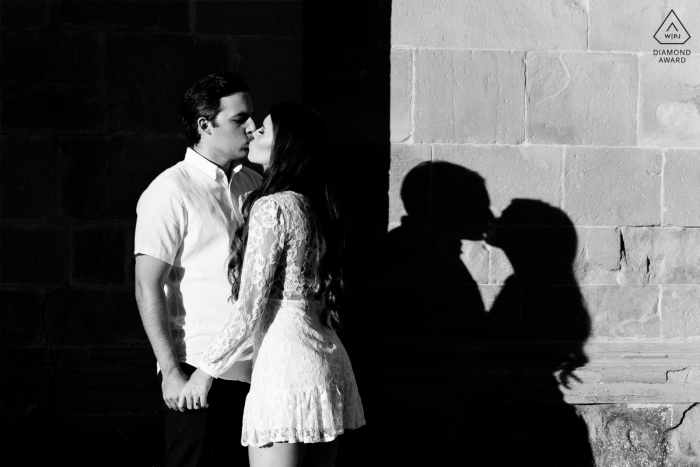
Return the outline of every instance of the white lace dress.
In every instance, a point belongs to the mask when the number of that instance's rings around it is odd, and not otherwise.
[[[317,245],[309,217],[313,212],[302,195],[288,191],[264,197],[255,202],[251,210],[248,240],[243,265],[239,295],[227,324],[204,354],[199,366],[210,375],[217,376],[223,373],[253,345],[253,368],[251,386],[245,405],[241,441],[244,446],[262,446],[272,442],[315,443],[332,441],[345,430],[357,428],[365,424],[363,409],[351,365],[346,351],[335,332],[322,324],[320,318],[324,302],[310,299],[318,283],[314,268],[321,246]]]

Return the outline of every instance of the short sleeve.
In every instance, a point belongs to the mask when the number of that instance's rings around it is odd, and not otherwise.
[[[185,235],[187,224],[187,214],[183,204],[175,191],[164,181],[155,180],[142,194],[137,205],[137,220],[135,232],[134,254],[143,254],[157,258],[169,264],[173,265],[176,257]]]

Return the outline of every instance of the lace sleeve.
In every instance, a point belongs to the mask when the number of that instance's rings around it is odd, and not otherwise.
[[[251,210],[248,238],[244,260],[238,299],[233,307],[227,323],[204,353],[199,365],[201,369],[211,376],[218,377],[232,366],[252,344],[252,332],[265,307],[273,281],[277,264],[281,256],[285,239],[285,223],[280,205],[271,197],[256,201]]]

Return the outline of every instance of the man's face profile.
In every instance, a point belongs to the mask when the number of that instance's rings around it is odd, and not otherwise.
[[[245,91],[220,98],[220,111],[217,115],[211,129],[210,145],[217,152],[231,159],[245,158],[248,154],[249,134],[256,129],[252,119],[253,106],[249,94]]]

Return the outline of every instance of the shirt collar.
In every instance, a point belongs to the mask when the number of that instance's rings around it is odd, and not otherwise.
[[[202,156],[191,148],[187,148],[187,149],[184,161],[191,166],[196,168],[208,175],[208,176],[214,180],[216,180],[217,176],[217,170],[221,169],[213,163]]]

